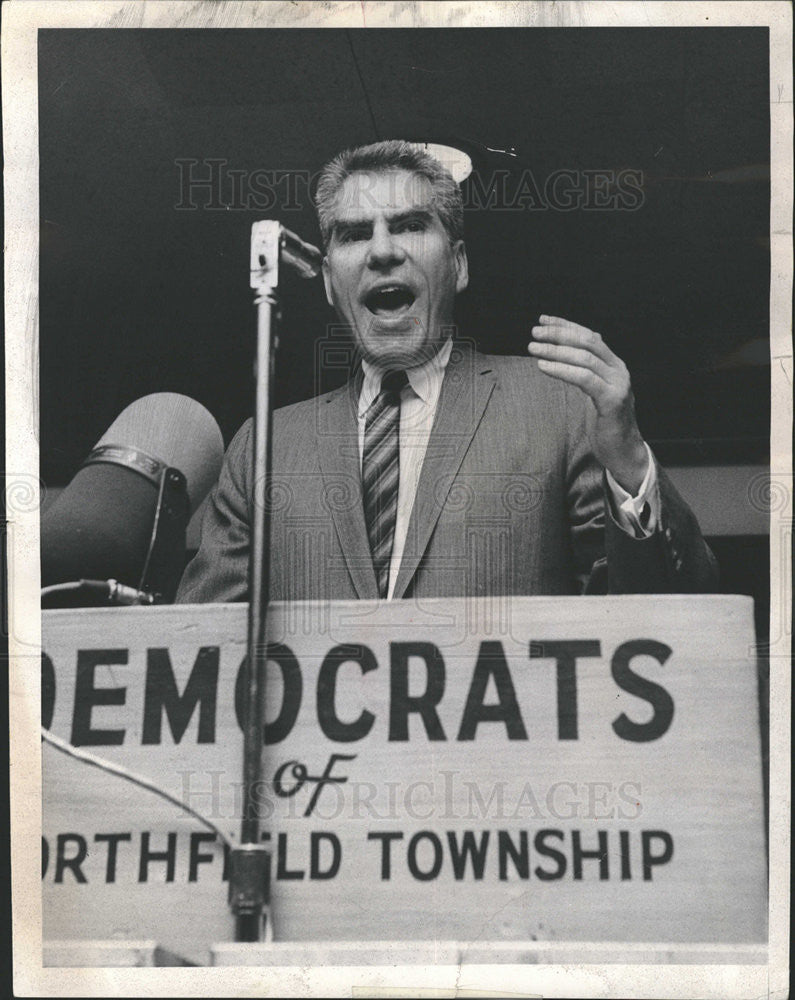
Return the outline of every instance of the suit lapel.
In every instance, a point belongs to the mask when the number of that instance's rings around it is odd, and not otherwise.
[[[323,477],[326,497],[331,510],[342,553],[359,599],[378,599],[378,587],[369,546],[361,499],[361,482],[356,411],[361,379],[357,378],[318,403],[318,457]]]
[[[393,596],[395,599],[403,597],[427,547],[453,482],[474,435],[496,383],[496,377],[486,358],[465,344],[455,343],[447,366],[409,523],[405,547]]]

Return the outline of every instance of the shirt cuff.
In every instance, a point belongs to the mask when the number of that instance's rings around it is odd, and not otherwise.
[[[637,495],[633,497],[617,483],[610,471],[606,469],[606,478],[610,492],[613,509],[618,523],[624,530],[638,538],[648,537],[653,534],[659,521],[659,496],[656,464],[649,445],[644,442],[647,453],[647,469]]]

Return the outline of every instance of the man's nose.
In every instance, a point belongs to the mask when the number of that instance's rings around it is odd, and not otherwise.
[[[375,226],[368,248],[367,263],[370,268],[378,270],[400,263],[405,259],[405,253],[400,243],[389,230],[388,226],[382,224]]]

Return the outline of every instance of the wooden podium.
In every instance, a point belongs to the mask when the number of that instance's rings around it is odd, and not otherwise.
[[[240,667],[245,654],[246,608],[239,605],[44,612],[42,706],[44,726],[75,746],[144,776],[204,815],[218,834],[174,803],[43,745],[43,856],[44,938],[52,958],[71,941],[156,942],[161,950],[196,964],[292,964],[296,956],[322,953],[332,963],[357,955],[477,954],[498,961],[573,961],[572,955],[594,954],[593,961],[765,962],[767,885],[757,686],[750,598],[720,596],[641,596],[613,598],[511,598],[273,605],[270,614],[265,781],[259,794],[265,839],[271,849],[270,880],[273,944],[235,945],[227,897],[227,859],[221,835],[232,843],[239,837],[242,741]]]

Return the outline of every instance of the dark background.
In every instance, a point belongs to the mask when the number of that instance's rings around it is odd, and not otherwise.
[[[209,176],[208,158],[224,159],[231,170],[297,170],[312,174],[341,147],[387,137],[462,137],[493,147],[517,147],[516,171],[528,167],[540,187],[554,170],[633,169],[643,173],[643,204],[637,211],[469,210],[466,221],[472,281],[457,314],[462,331],[492,353],[523,353],[538,312],[563,315],[600,331],[632,370],[642,429],[664,462],[765,461],[768,447],[769,118],[766,28],[657,29],[189,30],[44,30],[39,33],[41,242],[41,465],[45,484],[64,485],[123,406],[146,393],[168,390],[193,395],[214,414],[227,441],[250,412],[254,314],[247,273],[250,223],[274,216],[312,243],[320,240],[306,188],[298,192],[300,207],[245,211],[227,178],[219,209],[207,208],[208,193],[196,192],[197,210],[180,210],[180,159],[199,159],[196,175]],[[333,318],[319,282],[294,281],[285,287],[283,347],[278,364],[277,404],[308,397],[315,391],[314,347]],[[510,161],[494,156],[483,165],[483,179]]]

